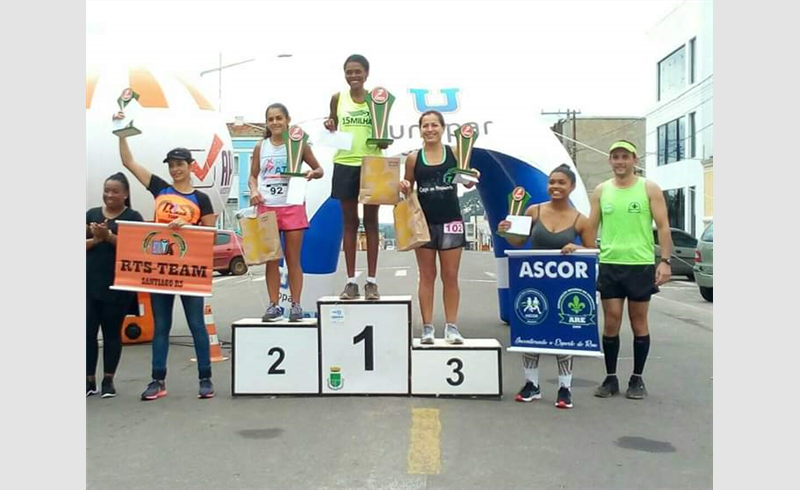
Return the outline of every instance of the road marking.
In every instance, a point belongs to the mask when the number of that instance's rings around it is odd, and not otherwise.
[[[403,269],[404,270],[396,270],[395,275],[395,277],[403,277],[407,276],[408,271]]]
[[[216,284],[224,281],[236,278],[236,276],[234,276],[230,275],[230,276],[217,277],[212,280],[212,283]]]
[[[407,463],[408,474],[440,474],[441,468],[441,444],[440,440],[441,426],[439,415],[439,409],[419,408],[412,408],[412,422]]]
[[[683,307],[687,307],[695,309],[703,312],[709,314],[713,314],[713,310],[707,310],[703,308],[677,301],[653,295],[652,298],[677,304]]]

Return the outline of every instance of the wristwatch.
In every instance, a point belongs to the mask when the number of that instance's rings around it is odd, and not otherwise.
[[[660,258],[660,262],[665,263],[669,265],[671,265],[671,259],[669,258],[662,258],[664,257]]]

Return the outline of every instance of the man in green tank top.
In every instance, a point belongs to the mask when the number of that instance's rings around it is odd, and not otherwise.
[[[606,398],[619,393],[619,383],[616,372],[619,349],[619,336],[625,299],[628,299],[628,313],[634,336],[634,366],[626,394],[630,399],[643,399],[647,394],[642,375],[650,344],[648,312],[651,295],[657,293],[659,286],[669,281],[671,274],[670,257],[672,245],[665,199],[658,185],[636,175],[634,171],[638,163],[635,145],[621,139],[610,146],[609,162],[615,177],[598,185],[592,194],[589,226],[594,229],[601,225],[601,237],[597,288],[600,293],[604,312],[603,346],[607,375],[601,386],[596,389],[595,396]],[[661,257],[656,268],[654,258],[653,220],[656,224],[661,250]]]

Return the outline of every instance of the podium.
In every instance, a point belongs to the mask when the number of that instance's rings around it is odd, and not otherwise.
[[[422,345],[419,339],[412,339],[411,314],[411,296],[386,296],[373,302],[362,299],[345,301],[333,296],[321,297],[317,303],[317,318],[293,322],[286,321],[264,322],[259,319],[242,319],[232,324],[232,395],[316,395],[339,396],[343,395],[450,396],[481,396],[502,397],[501,343],[494,339],[467,339],[460,345],[447,344],[443,339],[436,339],[432,345]]]

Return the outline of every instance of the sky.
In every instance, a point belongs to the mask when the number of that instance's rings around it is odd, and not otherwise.
[[[426,70],[479,78],[505,91],[535,90],[544,111],[579,109],[582,116],[643,116],[655,104],[653,83],[655,66],[647,45],[647,32],[683,2],[671,0],[625,1],[420,1],[384,2],[336,1],[292,1],[235,2],[199,1],[170,2],[86,1],[86,45],[87,67],[134,61],[166,67],[193,77],[214,105],[219,106],[219,71],[201,77],[199,72],[219,67],[221,52],[223,65],[255,58],[250,62],[222,70],[222,112],[228,122],[241,115],[249,122],[262,121],[265,106],[300,86],[312,88],[309,96],[320,100],[294,120],[323,117],[330,94],[345,87],[340,65],[349,54],[358,53],[381,62],[371,68],[370,81],[377,83],[389,78],[413,77]]]

